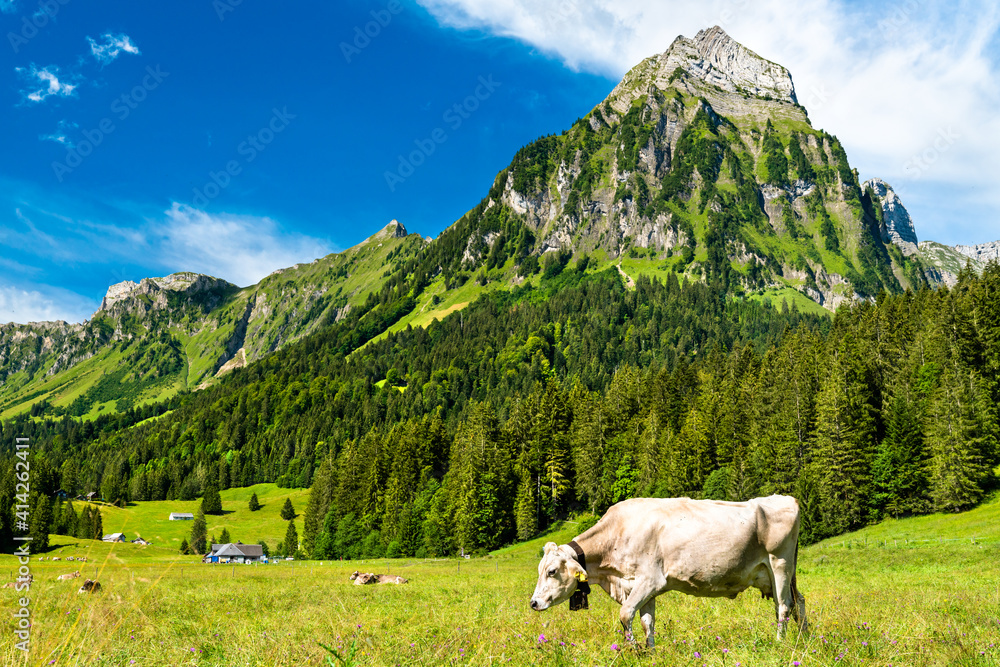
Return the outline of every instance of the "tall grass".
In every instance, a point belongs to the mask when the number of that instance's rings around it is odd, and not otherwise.
[[[85,575],[99,577],[104,589],[96,595],[77,595],[80,580],[56,582],[56,575],[76,568],[73,563],[31,562],[37,580],[31,591],[34,620],[31,652],[27,664],[9,632],[0,639],[0,662],[5,665],[425,665],[795,665],[953,665],[1000,666],[1000,523],[974,545],[970,540],[895,544],[885,525],[801,550],[798,585],[806,596],[811,632],[805,637],[792,630],[783,642],[774,640],[773,604],[750,590],[731,601],[665,594],[657,602],[657,648],[652,653],[622,644],[617,605],[601,592],[591,596],[591,610],[570,613],[566,605],[537,614],[527,602],[535,584],[538,549],[546,539],[564,541],[576,533],[570,524],[546,537],[482,559],[468,560],[291,563],[263,566],[208,566],[180,557],[170,561],[117,556],[117,549],[128,545],[94,547]],[[971,514],[934,518],[943,539],[1000,509],[996,502]],[[356,569],[404,575],[408,585],[354,586],[347,577]],[[8,589],[4,597],[12,611],[16,594]],[[0,568],[13,566],[10,557],[2,557]],[[892,530],[912,530],[902,520]]]

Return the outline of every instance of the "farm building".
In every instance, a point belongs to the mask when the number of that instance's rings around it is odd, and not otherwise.
[[[175,512],[169,514],[169,520],[173,521],[178,520],[194,520],[194,513],[179,513]]]
[[[114,533],[107,535],[103,536],[102,541],[107,542],[126,542],[125,534],[121,533]]]
[[[138,537],[130,542],[134,543],[132,544],[143,545],[149,545],[152,544],[142,538]]]
[[[202,559],[204,563],[250,563],[259,562],[264,563],[268,562],[261,545],[249,545],[238,542],[223,544],[212,544],[210,552]]]

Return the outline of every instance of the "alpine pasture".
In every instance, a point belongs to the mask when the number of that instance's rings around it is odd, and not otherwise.
[[[811,630],[807,637],[791,631],[783,642],[774,641],[773,604],[748,590],[735,600],[694,598],[671,593],[657,599],[657,648],[651,652],[622,643],[617,605],[602,592],[592,594],[590,610],[570,613],[566,604],[538,614],[528,607],[541,546],[548,540],[566,543],[579,532],[571,521],[534,540],[476,559],[290,562],[268,565],[209,566],[166,546],[103,543],[52,536],[55,549],[31,564],[35,580],[30,592],[33,617],[31,647],[27,662],[8,631],[0,644],[0,659],[4,665],[425,665],[827,665],[1000,665],[1000,497],[968,512],[891,521],[801,549],[798,581],[806,598]],[[164,513],[138,505],[121,511],[129,521],[120,526],[106,520],[107,529],[131,529],[153,537],[158,528],[145,523]],[[411,581],[405,586],[353,586],[348,577],[355,569],[403,575]],[[230,529],[235,540],[259,516],[264,536],[270,508],[277,515],[276,495],[290,491],[272,488],[259,495],[265,507]],[[104,589],[96,595],[77,595],[81,580],[57,583],[56,576],[79,569],[84,577],[100,579]],[[8,580],[13,577],[14,557],[2,556],[0,570]],[[245,490],[224,491],[224,509],[237,502]],[[85,565],[65,558],[87,555]],[[7,588],[7,598],[21,595]]]

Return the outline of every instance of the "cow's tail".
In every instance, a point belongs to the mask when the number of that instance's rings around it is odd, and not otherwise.
[[[808,629],[804,596],[799,591],[797,587],[797,577],[798,557],[799,545],[796,539],[795,562],[791,582],[791,591],[793,599],[793,614],[799,626],[801,632],[805,632]]]

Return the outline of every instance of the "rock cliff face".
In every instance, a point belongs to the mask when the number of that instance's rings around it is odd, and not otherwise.
[[[906,256],[918,253],[918,241],[911,217],[899,198],[888,183],[877,178],[864,182],[863,187],[872,191],[875,196],[875,203],[880,206],[882,215],[880,225],[883,241],[887,243],[892,243],[900,247]]]
[[[138,283],[127,281],[110,286],[95,316],[115,310],[120,311],[124,308],[148,310],[150,308],[162,309],[168,306],[167,292],[177,293],[190,300],[208,300],[204,305],[209,309],[218,303],[220,297],[226,293],[238,290],[238,287],[226,281],[205,275],[188,272],[182,272],[159,278],[144,278]]]
[[[967,245],[956,245],[955,250],[959,253],[977,262],[985,264],[993,260],[1000,260],[1000,240],[971,246]]]

